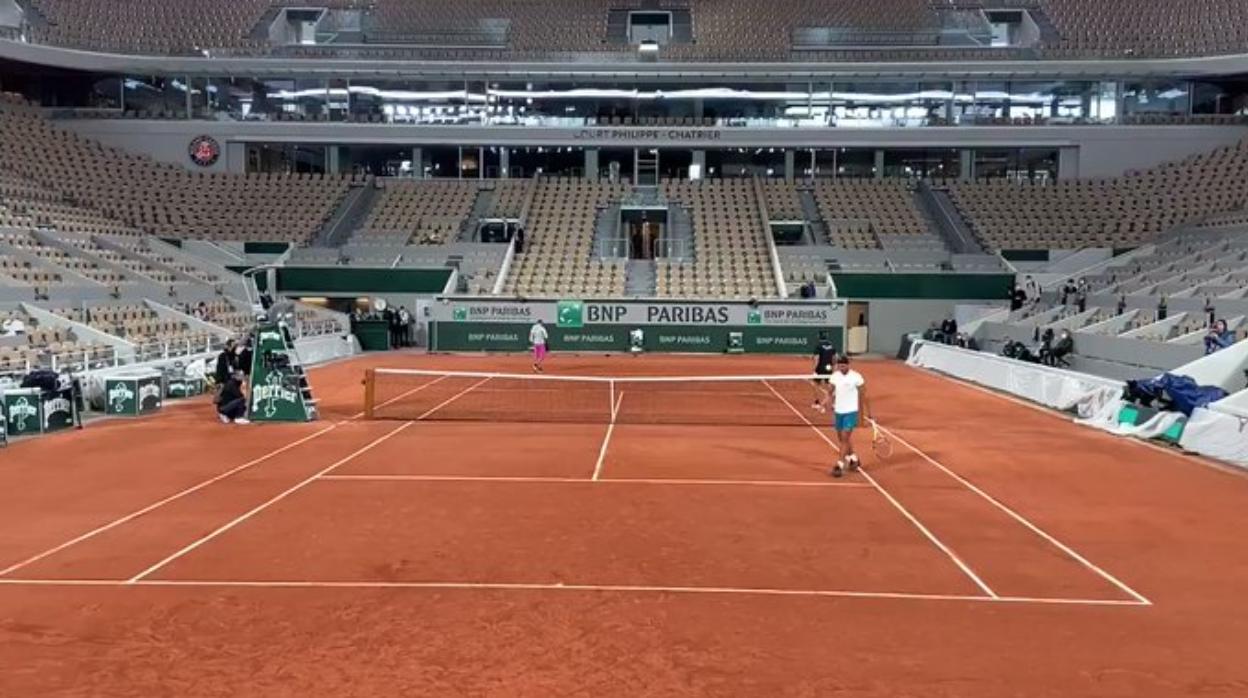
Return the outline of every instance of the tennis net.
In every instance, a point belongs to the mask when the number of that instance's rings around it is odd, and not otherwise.
[[[603,377],[463,372],[381,368],[368,370],[365,382],[365,416],[370,419],[440,421],[608,423],[714,425],[807,426],[807,419],[817,424],[826,421],[810,407],[814,396],[812,376],[798,375],[765,376]]]

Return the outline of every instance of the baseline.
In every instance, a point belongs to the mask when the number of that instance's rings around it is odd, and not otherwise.
[[[1133,600],[968,595],[809,589],[783,589],[752,587],[718,587],[544,583],[475,582],[338,581],[260,580],[162,580],[144,579],[133,581],[78,579],[32,579],[0,578],[0,586],[65,587],[157,587],[294,589],[380,589],[595,592],[726,595],[781,597],[838,598],[962,602],[994,604],[1015,604],[1105,607],[1141,607],[1149,605]]]

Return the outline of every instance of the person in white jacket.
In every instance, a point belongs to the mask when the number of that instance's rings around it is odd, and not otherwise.
[[[535,372],[539,373],[543,372],[543,363],[547,354],[548,332],[542,321],[539,318],[531,327],[529,335],[529,342],[532,347],[534,360],[533,361],[533,368]]]

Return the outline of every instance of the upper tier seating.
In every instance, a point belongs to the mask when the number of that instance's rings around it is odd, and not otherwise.
[[[267,240],[301,242],[311,237],[331,216],[349,188],[349,178],[306,174],[220,174],[192,173],[179,166],[109,148],[54,127],[35,110],[11,97],[0,100],[0,160],[16,174],[76,204],[148,234],[170,237],[252,241]],[[116,232],[91,227],[84,232]]]
[[[661,0],[659,8],[688,10],[692,23],[692,43],[678,43],[663,48],[664,60],[785,61],[799,56],[829,60],[920,60],[1008,58],[1019,54],[990,48],[931,48],[909,37],[916,33],[935,38],[942,29],[942,12],[1022,6],[1035,10],[1046,29],[1037,54],[1044,58],[1097,57],[1159,57],[1238,53],[1248,48],[1248,4],[1240,0],[1043,0],[991,3],[981,0],[779,0],[763,3],[740,0]],[[536,0],[461,0],[452,4],[430,0],[333,0],[312,6],[361,9],[368,14],[363,23],[383,46],[354,48],[358,55],[379,59],[411,57],[414,46],[393,46],[405,37],[441,37],[420,54],[440,60],[483,60],[506,56],[537,58],[558,54],[625,53],[628,49],[608,40],[608,16],[611,9],[642,9],[641,0],[582,0],[558,3]],[[35,41],[118,52],[197,55],[204,49],[228,49],[260,54],[272,48],[250,36],[271,5],[298,5],[287,0],[29,0],[48,21],[33,28]],[[871,50],[833,48],[815,52],[792,52],[793,29],[826,27],[874,37]],[[455,38],[505,26],[506,45],[478,50]],[[325,55],[326,46],[293,47],[295,56]]]
[[[1017,183],[1001,180],[949,185],[951,199],[987,248],[994,250],[1013,249],[1077,249],[1083,247],[1134,247],[1155,237],[1159,232],[1221,212],[1243,209],[1248,202],[1248,141],[1112,180],[1075,180],[1044,184]]]

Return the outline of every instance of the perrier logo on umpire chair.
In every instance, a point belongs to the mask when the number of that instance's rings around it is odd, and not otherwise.
[[[317,418],[316,400],[312,396],[306,373],[295,349],[293,336],[285,322],[261,322],[253,330],[253,351],[251,371],[251,389],[249,403],[249,419],[254,422],[272,421],[291,422],[313,421]]]

